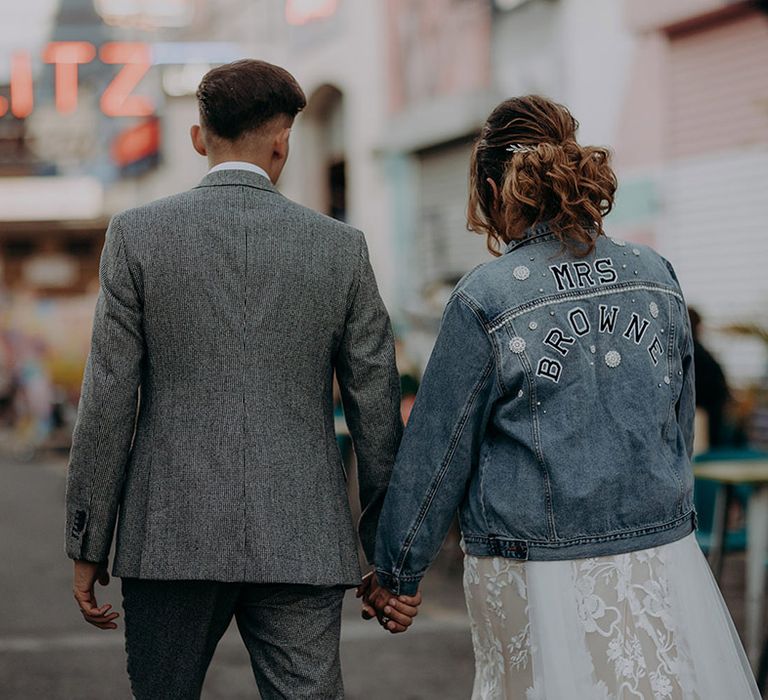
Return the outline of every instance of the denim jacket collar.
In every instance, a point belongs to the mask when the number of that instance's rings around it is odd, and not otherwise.
[[[504,255],[531,243],[536,243],[554,239],[556,235],[552,229],[548,222],[541,222],[525,230],[523,234],[522,238],[511,241],[507,244],[503,252]],[[593,231],[593,238],[597,239],[597,234]]]
[[[506,254],[534,241],[549,239],[555,235],[547,222],[542,222],[526,229],[520,239],[513,240],[506,244],[503,254]]]

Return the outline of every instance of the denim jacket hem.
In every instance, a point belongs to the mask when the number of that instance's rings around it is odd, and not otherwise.
[[[379,583],[389,590],[395,595],[404,595],[411,596],[417,593],[424,574],[416,575],[403,575],[399,576],[376,569],[376,575]]]
[[[466,553],[475,556],[499,556],[507,558],[536,561],[568,560],[611,555],[664,545],[681,539],[696,529],[696,512],[691,510],[673,521],[641,528],[621,531],[596,537],[588,537],[566,540],[547,541],[521,540],[494,536],[464,535],[464,549]]]
[[[488,535],[464,535],[462,547],[466,554],[483,557],[493,556],[530,561],[554,561],[579,559],[618,554],[666,545],[684,538],[697,529],[696,512],[692,510],[672,521],[657,525],[622,531],[603,536],[554,541],[521,540]],[[376,574],[380,583],[396,595],[415,595],[424,574],[404,574],[399,576],[377,569]]]

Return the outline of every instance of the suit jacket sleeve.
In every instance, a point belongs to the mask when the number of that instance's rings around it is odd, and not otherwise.
[[[87,360],[69,462],[66,493],[66,553],[71,558],[103,563],[108,559],[124,475],[130,451],[136,417],[138,392],[145,346],[142,329],[142,303],[136,278],[130,268],[119,220],[116,216],[109,224],[99,266],[100,290],[95,311],[90,352]]]
[[[362,513],[359,525],[359,534],[368,563],[373,563],[376,532],[379,517],[402,433],[399,378],[395,361],[394,339],[388,314],[379,294],[364,238],[360,233],[358,268],[349,303],[346,324],[336,361],[336,370],[346,419],[351,435],[356,456]]]

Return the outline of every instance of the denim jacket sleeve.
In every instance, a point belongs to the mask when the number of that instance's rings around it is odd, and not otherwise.
[[[694,431],[696,404],[695,399],[695,377],[693,336],[689,316],[684,300],[681,304],[681,325],[680,348],[683,374],[681,391],[675,407],[676,411],[677,421],[684,439],[689,458],[693,456],[694,442]],[[662,258],[682,297],[683,293],[676,273],[671,263],[667,259]]]
[[[494,345],[481,322],[478,307],[460,291],[454,293],[444,312],[441,328],[406,428],[379,524],[375,561],[379,581],[396,594],[413,595],[426,570],[438,552],[456,511],[464,497],[470,476],[477,460],[489,413],[499,387]]]

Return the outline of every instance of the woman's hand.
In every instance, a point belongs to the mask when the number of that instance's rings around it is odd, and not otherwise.
[[[423,600],[420,591],[414,596],[395,596],[387,589],[379,584],[374,572],[370,572],[364,578],[357,590],[356,596],[362,599],[362,617],[369,620],[376,616],[383,628],[394,634],[405,632],[412,623],[418,612],[418,608]]]

